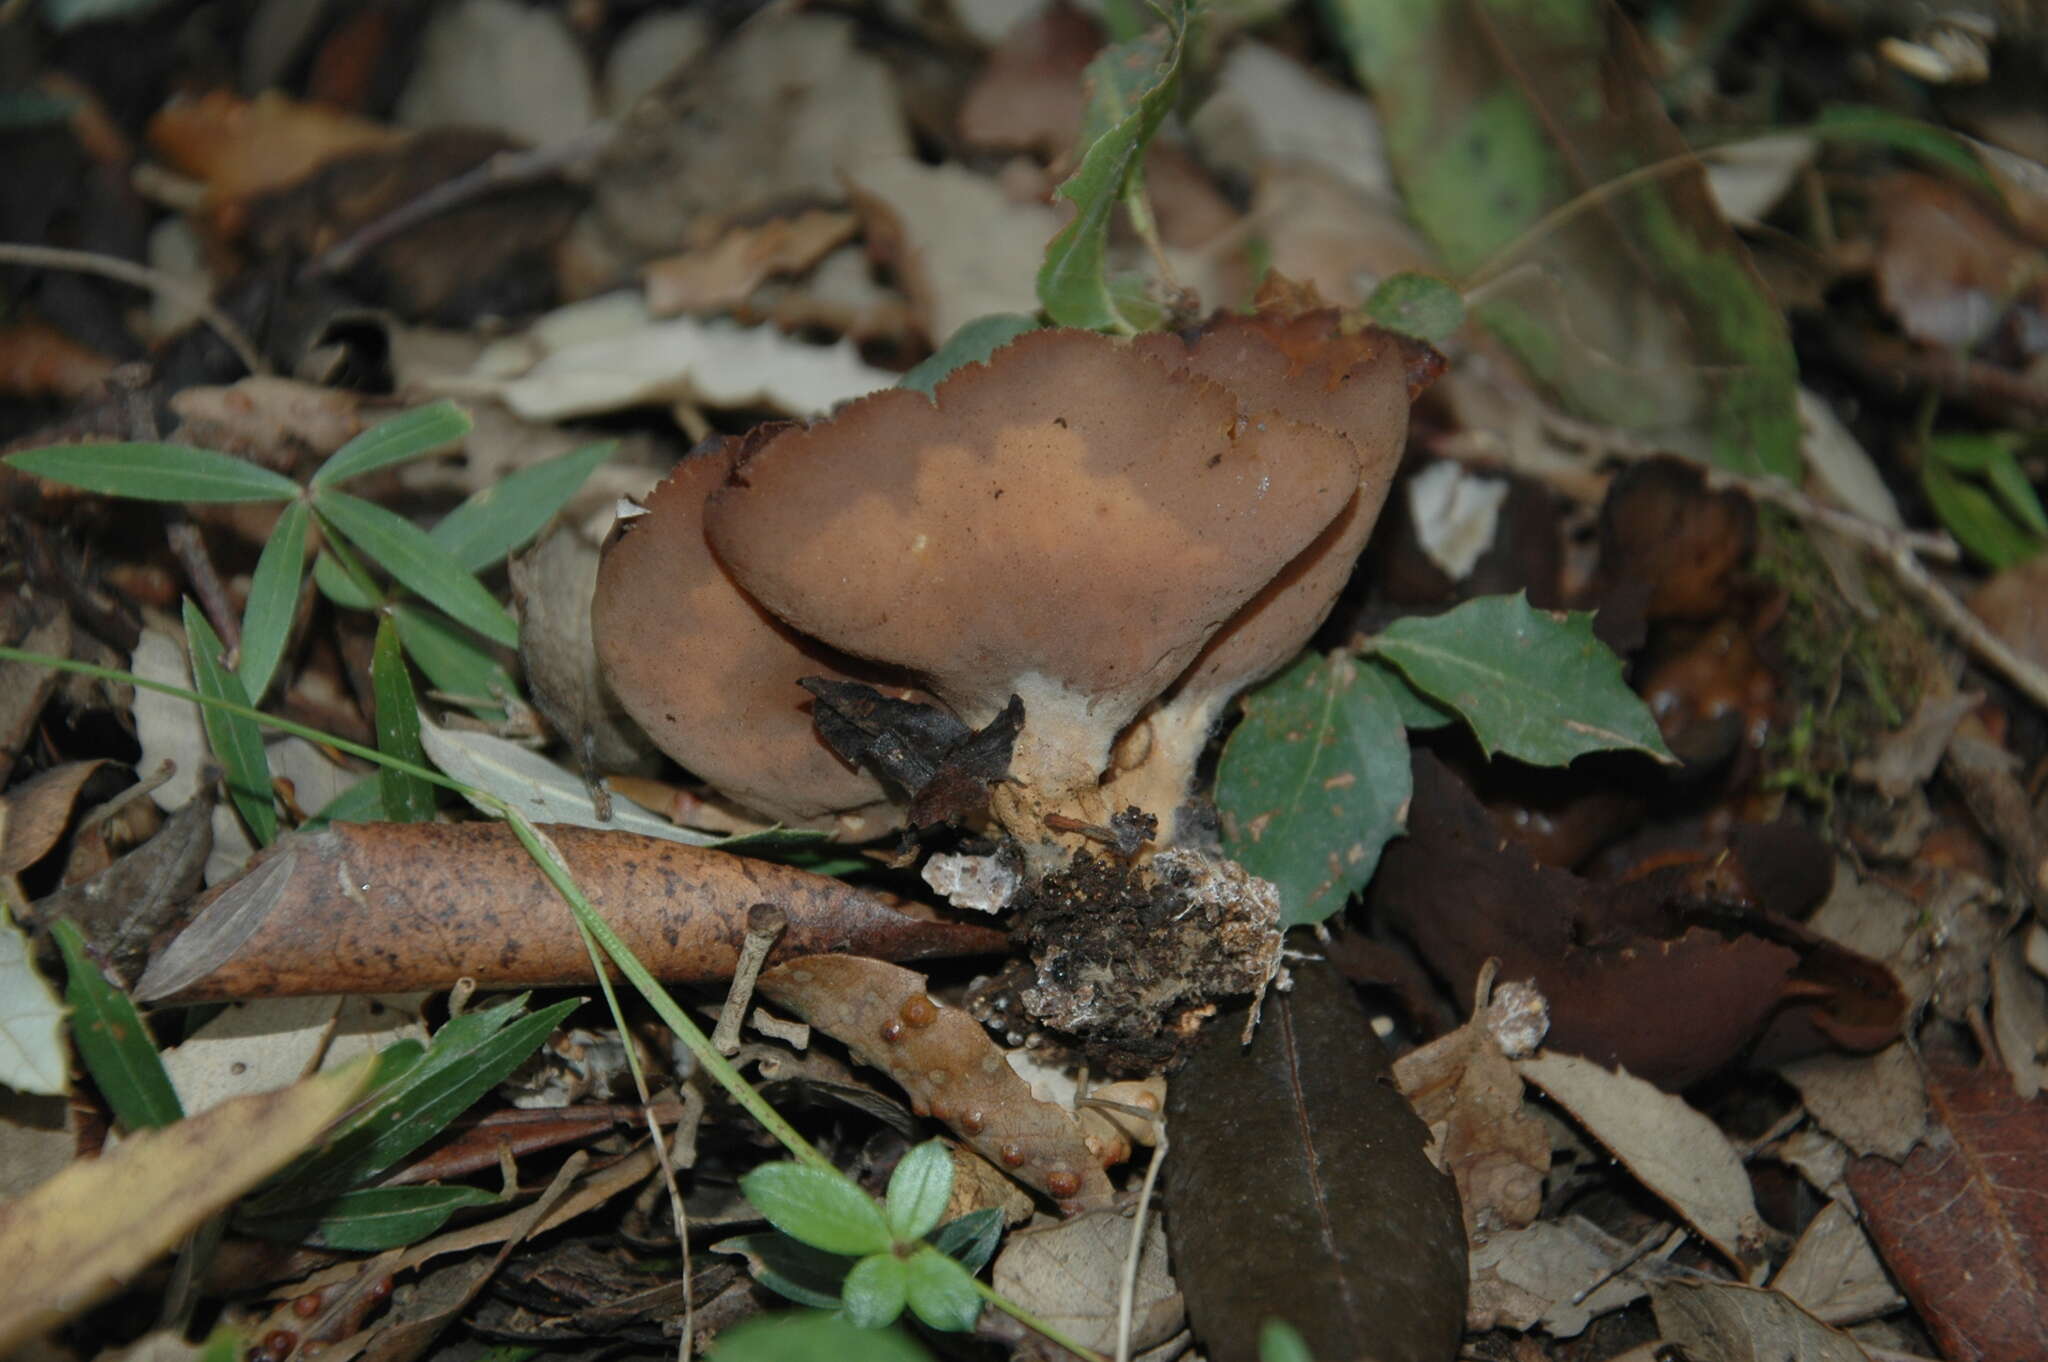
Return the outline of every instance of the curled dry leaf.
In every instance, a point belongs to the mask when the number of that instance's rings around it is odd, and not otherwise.
[[[1904,1304],[1854,1213],[1840,1201],[1830,1200],[1807,1226],[1771,1283],[1773,1290],[1785,1294],[1826,1324],[1850,1325],[1888,1313]]]
[[[0,1353],[8,1353],[115,1290],[211,1216],[292,1158],[346,1111],[371,1075],[366,1065],[310,1079],[279,1092],[237,1099],[205,1114],[132,1136],[102,1158],[77,1161],[24,1197],[0,1206],[0,1260],[10,1265],[0,1285]]]
[[[856,1059],[888,1073],[911,1097],[915,1111],[946,1123],[965,1144],[1022,1182],[1051,1197],[1070,1213],[1106,1205],[1113,1191],[1070,1112],[1033,1098],[1029,1084],[1014,1072],[983,1028],[964,1011],[939,1005],[927,995],[923,977],[908,969],[852,955],[816,955],[789,961],[760,975],[757,992],[847,1045]]]
[[[337,992],[380,993],[445,987],[460,977],[503,987],[573,984],[590,980],[591,963],[571,913],[507,827],[499,824],[341,824],[283,841],[200,904],[192,924],[153,962],[137,989],[143,998],[178,1001]],[[679,981],[729,978],[753,903],[774,902],[790,919],[776,949],[784,957],[831,950],[856,950],[910,958],[1001,950],[1000,932],[917,916],[915,906],[803,871],[718,851],[627,834],[545,827],[593,904],[656,977]]]
[[[1777,1292],[1717,1282],[1673,1279],[1653,1287],[1653,1307],[1663,1339],[1684,1349],[1688,1354],[1734,1362],[1774,1362],[1788,1357],[1806,1362],[1870,1362],[1867,1354],[1855,1340],[1822,1324],[1787,1296]]]
[[[1429,1132],[1393,1087],[1386,1054],[1345,981],[1328,964],[1297,966],[1292,991],[1270,995],[1251,1045],[1241,1045],[1242,1013],[1213,1021],[1169,1090],[1170,1155],[1164,1163],[1174,1263],[1197,1336],[1215,1362],[1247,1362],[1259,1356],[1258,1331],[1264,1319],[1278,1314],[1299,1329],[1315,1357],[1355,1357],[1360,1339],[1375,1339],[1378,1362],[1446,1362],[1456,1354],[1466,1313],[1467,1251],[1454,1182],[1431,1163],[1425,1148]]]
[[[1640,1278],[1648,1264],[1638,1264],[1634,1271],[1621,1271],[1631,1246],[1608,1235],[1581,1216],[1572,1215],[1490,1235],[1473,1246],[1471,1292],[1466,1327],[1473,1330],[1541,1328],[1556,1338],[1576,1337],[1595,1318],[1627,1305],[1647,1292]]]
[[[1749,1277],[1763,1270],[1763,1229],[1741,1158],[1710,1118],[1641,1079],[1573,1056],[1547,1053],[1517,1062],[1518,1072],[1557,1102],[1654,1194],[1668,1203],[1690,1226]]]
[[[1125,1213],[1098,1209],[1064,1222],[1019,1230],[1008,1238],[991,1271],[996,1289],[1088,1347],[1107,1352],[1117,1345],[1121,1279],[1134,1227]],[[1166,1237],[1157,1217],[1149,1219],[1138,1267],[1130,1344],[1134,1351],[1164,1342],[1180,1329],[1187,1311],[1168,1269]]]
[[[105,761],[93,760],[66,763],[40,773],[0,797],[0,875],[18,874],[50,852],[70,822],[71,810],[84,783]]]
[[[1929,1073],[1933,1110],[1945,1135],[1913,1151],[1902,1164],[1867,1155],[1850,1165],[1847,1178],[1879,1252],[1946,1357],[1974,1362],[2011,1362],[2048,1357],[2048,1155],[2048,1103],[2017,1098],[2006,1075],[1994,1069],[1931,1068]]]

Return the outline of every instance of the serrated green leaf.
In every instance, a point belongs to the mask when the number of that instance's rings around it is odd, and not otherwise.
[[[995,351],[1025,333],[1039,328],[1040,323],[1035,317],[1012,313],[996,313],[973,319],[961,325],[936,352],[904,374],[897,385],[932,396],[938,384],[955,371],[970,364],[986,362]]]
[[[930,1362],[931,1354],[902,1331],[861,1329],[837,1313],[796,1311],[758,1316],[719,1335],[709,1351],[710,1362],[844,1362]]]
[[[750,1272],[759,1284],[800,1305],[833,1311],[841,1307],[840,1287],[855,1259],[815,1248],[778,1231],[731,1237],[711,1246],[714,1252],[739,1254],[747,1258]]]
[[[71,1011],[71,1030],[79,1054],[119,1122],[131,1133],[169,1125],[183,1118],[184,1111],[144,1020],[127,994],[108,981],[87,954],[83,938],[74,923],[59,918],[51,927],[67,971],[66,999]]]
[[[1837,143],[1869,143],[1912,154],[1951,172],[1976,187],[1996,193],[1997,182],[1962,138],[1939,126],[1874,106],[1832,105],[1825,108],[1809,130],[1825,139]]]
[[[1374,673],[1393,702],[1396,715],[1405,728],[1411,731],[1427,731],[1455,723],[1458,717],[1454,712],[1441,706],[1417,690],[1398,669],[1376,658],[1364,658],[1360,663]]]
[[[391,574],[398,582],[445,612],[457,622],[491,640],[512,648],[518,642],[516,622],[471,573],[409,521],[375,504],[330,487],[318,489],[313,504],[326,526]]]
[[[903,1311],[909,1293],[909,1278],[906,1262],[886,1250],[862,1258],[850,1269],[842,1285],[842,1302],[848,1320],[861,1328],[878,1329],[893,1324]]]
[[[371,667],[378,751],[419,766],[429,765],[422,744],[418,704],[395,624],[388,616],[380,620],[374,644]],[[432,819],[436,804],[434,787],[419,777],[395,768],[383,767],[377,772],[384,818],[393,822],[420,822]]]
[[[277,1220],[239,1219],[237,1227],[269,1239],[303,1242],[309,1246],[349,1252],[375,1252],[411,1244],[439,1230],[457,1209],[494,1205],[502,1198],[483,1189],[464,1186],[405,1185],[385,1188],[366,1188],[344,1192],[308,1211],[304,1220],[290,1217]]]
[[[989,1262],[1000,1243],[1004,1229],[1003,1214],[998,1208],[985,1208],[959,1217],[941,1226],[928,1237],[933,1247],[958,1261],[971,1272],[977,1272]]]
[[[214,755],[220,761],[230,797],[258,845],[268,845],[277,838],[277,823],[272,794],[270,770],[260,727],[254,719],[209,705],[201,707],[201,719]],[[223,664],[221,642],[196,605],[187,597],[182,608],[194,685],[198,693],[248,706],[249,700],[237,676]]]
[[[62,1040],[66,1013],[47,979],[39,972],[25,932],[9,916],[4,905],[0,903],[0,1083],[19,1092],[37,1095],[59,1095],[69,1091],[68,1063]]]
[[[482,642],[435,612],[403,602],[391,606],[389,612],[410,657],[421,667],[433,689],[468,707],[477,717],[494,721],[506,717],[500,697],[515,698],[520,694],[509,672],[493,658]]]
[[[1497,752],[1539,765],[1563,765],[1586,753],[1610,749],[1637,750],[1667,763],[1673,760],[1648,709],[1623,681],[1620,661],[1592,632],[1590,612],[1553,613],[1535,610],[1521,593],[1471,600],[1440,616],[1399,619],[1369,643],[1372,653],[1393,663],[1424,693],[1461,714],[1488,756]]]
[[[1137,331],[1140,325],[1125,314],[1108,276],[1107,245],[1113,214],[1136,178],[1147,146],[1176,99],[1186,41],[1187,18],[1185,0],[1170,0],[1160,7],[1166,23],[1138,37],[1106,48],[1086,68],[1089,96],[1077,169],[1054,193],[1077,205],[1076,217],[1052,239],[1037,279],[1037,294],[1047,314],[1056,324],[1102,330]]]
[[[161,443],[100,443],[38,448],[9,455],[3,461],[17,470],[93,492],[152,501],[186,503],[225,503],[296,500],[301,494],[298,485],[282,475],[232,456],[195,447]]]
[[[1465,323],[1464,299],[1455,287],[1441,279],[1418,273],[1404,272],[1386,279],[1378,285],[1363,307],[1366,314],[1376,323],[1389,329],[1433,343],[1452,335]]]
[[[430,537],[464,567],[477,572],[494,565],[536,535],[619,445],[616,439],[586,445],[525,468],[475,493],[449,513],[430,531]]]
[[[1370,879],[1386,842],[1399,833],[1410,791],[1410,767],[1404,731],[1387,690],[1372,671],[1343,653],[1321,656],[1311,652],[1251,695],[1243,721],[1232,733],[1220,758],[1215,798],[1224,820],[1226,852],[1253,874],[1272,881],[1279,889],[1284,924],[1290,926],[1323,921]]]
[[[287,643],[295,616],[303,573],[310,512],[304,500],[293,500],[285,508],[264,547],[253,574],[242,623],[242,642],[238,675],[248,696],[259,701],[267,690]]]
[[[950,1197],[954,1178],[954,1168],[951,1156],[942,1142],[932,1139],[914,1147],[899,1161],[891,1177],[884,1204],[886,1219],[890,1230],[898,1241],[920,1240],[936,1227]]]
[[[258,1217],[288,1217],[293,1211],[320,1204],[342,1190],[377,1177],[435,1135],[526,1059],[582,1000],[571,998],[522,1017],[524,995],[495,1006],[460,1015],[443,1026],[424,1053],[393,1048],[379,1057],[379,1070],[374,1088],[354,1113],[316,1150],[277,1176],[272,1187],[249,1203],[248,1214]]]
[[[474,426],[469,414],[451,401],[443,400],[399,414],[356,436],[333,453],[314,474],[309,485],[318,489],[432,452],[466,436]]]
[[[932,1328],[952,1332],[972,1331],[980,1315],[983,1302],[963,1264],[930,1246],[925,1246],[903,1262],[907,1287],[906,1304],[917,1317]]]
[[[856,1257],[888,1251],[893,1241],[882,1212],[872,1199],[843,1175],[790,1161],[763,1164],[740,1177],[742,1194],[774,1227],[815,1248]]]

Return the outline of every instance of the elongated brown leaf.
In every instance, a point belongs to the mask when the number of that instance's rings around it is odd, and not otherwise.
[[[758,992],[848,1046],[856,1059],[888,1073],[911,1098],[916,1112],[944,1122],[971,1148],[1021,1181],[1051,1196],[1070,1212],[1107,1205],[1113,1190],[1072,1116],[1062,1108],[1038,1100],[980,1025],[964,1011],[934,1004],[921,974],[883,962],[844,954],[792,960],[760,975]]]
[[[445,987],[461,976],[503,987],[576,984],[592,980],[590,958],[567,908],[505,825],[343,824],[288,839],[203,903],[192,925],[150,966],[137,990],[142,999],[179,1001],[317,993],[377,993]],[[1007,938],[994,929],[942,922],[899,900],[793,868],[647,837],[551,825],[548,831],[593,904],[655,975],[671,982],[729,978],[753,903],[773,902],[789,917],[777,949],[786,957],[823,951],[860,951],[906,959],[1001,950]]]
[[[1901,1165],[1870,1155],[1851,1164],[1846,1175],[1881,1256],[1939,1344],[1943,1356],[1957,1362],[2035,1362],[2048,1355],[2048,1159],[2048,1102],[2015,1097],[2009,1075],[1994,1069],[1937,1068],[1928,1073],[1932,1114],[1947,1133],[1915,1149]]]
[[[1297,967],[1292,992],[1270,996],[1253,1043],[1240,1046],[1241,1016],[1215,1020],[1169,1088],[1168,1226],[1175,1267],[1197,1336],[1215,1362],[1249,1362],[1257,1356],[1261,1321],[1277,1315],[1293,1325],[1322,1362],[1447,1362],[1457,1354],[1466,1308],[1467,1247],[1455,1185],[1427,1157],[1427,1130],[1393,1085],[1389,1062],[1364,1013],[1335,969],[1320,962]]]

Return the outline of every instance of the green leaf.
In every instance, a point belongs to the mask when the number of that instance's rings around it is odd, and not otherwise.
[[[272,1187],[249,1204],[252,1216],[275,1216],[324,1201],[338,1191],[375,1178],[438,1133],[528,1057],[582,1000],[575,997],[522,1017],[525,995],[497,1005],[460,1015],[443,1026],[424,1053],[395,1046],[380,1054],[378,1079],[361,1106],[321,1146],[278,1175]]]
[[[481,718],[494,721],[506,717],[500,697],[518,697],[518,689],[509,673],[477,639],[434,612],[401,601],[388,610],[408,653],[427,676],[433,689],[457,700]]]
[[[201,706],[201,719],[216,759],[220,761],[230,797],[259,845],[269,845],[278,835],[271,785],[271,776],[260,727],[254,719],[210,706]],[[188,597],[182,607],[195,689],[201,694],[247,706],[250,702],[237,676],[221,662],[222,644],[201,611]]]
[[[0,1008],[0,1083],[19,1092],[37,1095],[59,1095],[69,1091],[68,1061],[63,1044],[65,1009],[38,968],[26,934],[9,916],[4,903],[0,903],[0,998],[6,1001]]]
[[[1433,343],[1452,335],[1465,323],[1465,309],[1463,297],[1454,286],[1440,279],[1418,273],[1404,272],[1383,280],[1365,304],[1364,311],[1373,321],[1386,328]]]
[[[841,1316],[804,1310],[759,1316],[719,1335],[709,1351],[710,1362],[849,1362],[931,1362],[931,1354],[903,1332],[864,1330]]]
[[[1921,469],[1921,486],[1941,524],[1975,557],[1996,572],[2011,567],[2041,552],[2048,541],[2014,518],[1991,491],[1930,458]]]
[[[930,1235],[929,1242],[942,1253],[959,1261],[971,1272],[977,1272],[988,1263],[1000,1243],[1004,1228],[1002,1212],[996,1208],[985,1208],[959,1217],[940,1227]]]
[[[1839,143],[1870,143],[1913,155],[1951,172],[1976,187],[1996,193],[1998,184],[1964,139],[1939,126],[1877,107],[1839,104],[1826,107],[1810,129],[1824,139]]]
[[[1309,654],[1249,696],[1244,721],[1230,734],[1219,763],[1215,797],[1225,825],[1225,850],[1251,873],[1272,881],[1278,888],[1286,926],[1323,921],[1371,878],[1385,843],[1400,832],[1411,787],[1406,737],[1392,701],[1374,673],[1346,654]]]
[[[1166,0],[1164,24],[1136,38],[1107,47],[1086,68],[1089,96],[1077,169],[1055,192],[1076,205],[1077,217],[1053,238],[1038,276],[1037,292],[1047,314],[1059,325],[1125,331],[1139,330],[1120,305],[1108,281],[1107,246],[1113,214],[1136,178],[1147,146],[1176,99],[1186,41],[1187,18],[1185,0]]]
[[[365,576],[359,579],[332,551],[324,551],[316,557],[312,573],[317,587],[330,601],[343,608],[361,610],[374,610],[384,603],[375,581]]]
[[[812,1247],[776,1230],[726,1239],[711,1246],[713,1251],[746,1256],[750,1270],[757,1283],[800,1305],[836,1311],[841,1305],[840,1288],[855,1259]]]
[[[1012,313],[996,313],[976,318],[961,325],[936,352],[903,375],[897,385],[933,396],[939,383],[955,371],[970,364],[986,362],[995,351],[1025,333],[1039,328],[1040,322],[1035,317]]]
[[[296,500],[301,492],[296,482],[244,460],[210,450],[164,443],[103,443],[37,448],[7,456],[3,462],[23,472],[97,493],[154,501],[222,503]]]
[[[891,1177],[885,1201],[885,1213],[889,1230],[899,1242],[921,1239],[938,1225],[952,1191],[954,1168],[951,1156],[942,1142],[931,1140],[914,1147],[900,1160]]]
[[[1292,1325],[1278,1318],[1269,1318],[1261,1324],[1258,1341],[1259,1362],[1314,1362],[1305,1340]]]
[[[374,644],[371,667],[378,751],[423,767],[429,765],[421,741],[419,709],[395,624],[388,616],[380,620]],[[401,770],[384,766],[377,771],[384,818],[393,822],[420,822],[432,819],[436,803],[434,787],[421,778]]]
[[[325,523],[410,590],[440,608],[457,622],[508,648],[518,645],[517,627],[512,618],[473,575],[415,525],[384,508],[328,486],[315,492],[315,508]]]
[[[850,1269],[842,1286],[842,1300],[848,1320],[859,1327],[877,1329],[890,1325],[900,1316],[908,1298],[909,1282],[905,1261],[884,1250],[863,1258]]]
[[[762,1164],[741,1177],[740,1187],[747,1200],[774,1226],[806,1244],[835,1253],[859,1256],[889,1251],[894,1240],[881,1210],[867,1194],[841,1174],[789,1161]]]
[[[432,452],[462,438],[474,428],[469,414],[451,401],[444,400],[397,415],[356,436],[333,453],[314,474],[309,485],[315,490]]]
[[[983,1302],[965,1267],[955,1259],[927,1245],[903,1262],[907,1283],[907,1305],[918,1318],[934,1329],[955,1332],[972,1331],[979,1317]]]
[[[1397,668],[1376,658],[1361,659],[1361,664],[1371,671],[1383,686],[1393,703],[1396,716],[1405,728],[1411,731],[1428,731],[1457,722],[1458,716],[1418,691]]]
[[[83,1062],[122,1126],[132,1133],[173,1124],[185,1115],[143,1019],[127,994],[109,982],[87,954],[82,936],[74,923],[59,918],[51,928],[64,960],[67,974],[66,1002],[70,1005],[72,1034]]]
[[[237,1217],[237,1228],[269,1239],[349,1252],[372,1252],[411,1244],[438,1230],[458,1208],[493,1205],[501,1199],[491,1192],[468,1186],[406,1185],[345,1191],[319,1204],[272,1216],[250,1215]]]
[[[356,781],[322,807],[307,821],[302,830],[312,831],[333,822],[352,823],[384,821],[383,791],[379,774],[373,773]]]
[[[1369,643],[1370,651],[1396,665],[1421,691],[1461,714],[1488,755],[1498,752],[1539,765],[1564,765],[1582,754],[1609,749],[1636,750],[1668,763],[1673,760],[1648,709],[1623,681],[1620,660],[1592,633],[1590,612],[1552,613],[1535,610],[1521,594],[1473,599],[1440,616],[1399,619]]]
[[[253,575],[242,623],[242,642],[238,675],[247,694],[256,701],[265,694],[286,646],[296,613],[303,572],[310,511],[303,500],[293,500],[285,508],[264,547]]]
[[[1323,0],[1322,7],[1380,115],[1406,208],[1483,323],[1558,400],[1578,415],[1746,473],[1796,478],[1800,468],[1796,361],[1785,316],[1705,189],[1704,171],[1665,111],[1639,40],[1610,0]]]
[[[493,565],[537,534],[590,476],[591,472],[617,450],[617,440],[592,443],[524,468],[475,493],[449,513],[430,531],[430,537],[464,567],[477,572]]]

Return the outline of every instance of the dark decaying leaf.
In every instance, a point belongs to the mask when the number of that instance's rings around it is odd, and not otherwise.
[[[96,954],[124,980],[133,980],[142,972],[153,936],[176,920],[183,907],[202,886],[205,865],[212,850],[212,798],[194,798],[172,815],[152,838],[92,877],[49,894],[32,905],[26,921],[43,932],[60,919],[76,923]]]
[[[886,1072],[911,1096],[915,1111],[945,1123],[972,1149],[1022,1182],[1052,1197],[1067,1211],[1083,1210],[1107,1204],[1113,1190],[1071,1114],[1034,1096],[978,1022],[961,1009],[938,1006],[927,996],[925,978],[908,969],[851,955],[820,955],[791,961],[761,974],[757,987],[760,994],[845,1044],[857,1060]]]
[[[466,975],[491,988],[590,982],[591,961],[568,909],[504,824],[334,824],[316,834],[294,836],[202,902],[191,926],[154,961],[137,991],[142,998],[180,1000],[438,988]],[[727,978],[737,958],[752,904],[774,901],[789,917],[777,950],[785,957],[835,949],[909,958],[1001,950],[1006,938],[995,929],[940,921],[899,900],[789,867],[636,835],[544,826],[592,902],[657,978],[677,981]]]
[[[812,719],[821,738],[846,762],[882,774],[911,795],[909,822],[917,827],[963,822],[986,811],[990,786],[1006,778],[1013,746],[1025,718],[1021,699],[1013,694],[1004,710],[984,728],[972,731],[949,713],[933,705],[889,697],[863,683],[811,675],[799,683],[816,698]]]
[[[1678,1091],[1748,1051],[1776,1062],[1835,1048],[1870,1051],[1894,1040],[1906,1006],[1898,981],[1883,965],[1818,937],[1742,882],[1742,852],[1663,867],[1623,882],[1603,883],[1537,863],[1528,851],[1504,840],[1490,813],[1442,761],[1417,751],[1409,836],[1390,845],[1369,895],[1374,913],[1414,944],[1429,966],[1470,1007],[1472,984],[1488,957],[1499,957],[1502,979],[1531,979],[1552,1005],[1549,1045]],[[1808,863],[1825,863],[1827,853],[1809,840]]]
[[[1370,1358],[1377,1362],[1448,1362],[1458,1354],[1466,1310],[1467,1247],[1455,1185],[1428,1159],[1428,1131],[1393,1086],[1387,1055],[1341,975],[1324,962],[1297,966],[1293,991],[1270,995],[1251,1046],[1241,1046],[1242,1013],[1215,1020],[1169,1090],[1168,1129],[1174,1144],[1165,1165],[1173,1261],[1197,1337],[1215,1362],[1253,1362],[1262,1321],[1277,1316],[1294,1325],[1323,1362]]]
[[[1565,404],[1589,419],[1647,432],[1673,448],[1747,471],[1793,475],[1799,467],[1795,361],[1785,319],[1711,199],[1702,170],[1669,120],[1638,41],[1617,7],[1600,0],[1534,5],[1495,0],[1331,0],[1325,5],[1361,79],[1374,93],[1407,207],[1446,266],[1470,287],[1476,270],[1498,270],[1478,315]],[[1549,216],[1589,192],[1598,194],[1570,218]],[[1621,186],[1618,178],[1654,165],[1661,170]]]
[[[1960,1362],[2020,1362],[2048,1357],[2048,1171],[2048,1102],[2017,1098],[2008,1075],[1993,1068],[1969,1069],[1936,1065],[1929,1070],[1929,1099],[1946,1136],[1921,1145],[1900,1164],[1872,1155],[1850,1164],[1846,1178],[1880,1254],[1947,1358]]]

